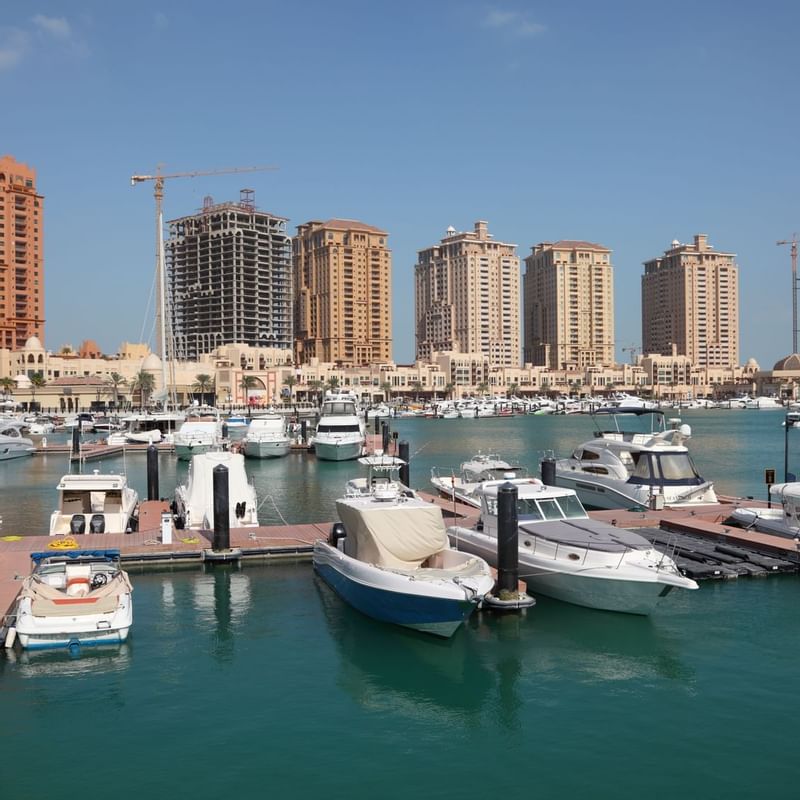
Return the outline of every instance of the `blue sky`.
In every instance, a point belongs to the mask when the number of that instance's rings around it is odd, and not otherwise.
[[[413,268],[417,251],[439,242],[449,224],[463,231],[484,218],[497,239],[517,244],[521,259],[537,241],[573,238],[600,242],[614,250],[617,348],[640,343],[640,279],[643,261],[661,254],[673,239],[688,241],[702,231],[717,249],[739,254],[741,358],[755,357],[765,369],[792,350],[790,250],[774,243],[800,231],[797,66],[800,3],[792,2],[470,2],[358,2],[138,2],[133,4],[76,1],[6,4],[0,22],[0,150],[36,168],[45,206],[46,347],[53,349],[93,337],[105,351],[152,336],[148,312],[154,257],[152,185],[129,186],[132,173],[152,173],[158,163],[175,172],[270,164],[280,168],[273,172],[172,180],[165,189],[165,217],[192,214],[209,194],[218,202],[237,198],[240,187],[255,188],[258,207],[289,218],[291,228],[311,219],[353,217],[388,230],[393,254],[393,324],[395,360],[413,359]]]

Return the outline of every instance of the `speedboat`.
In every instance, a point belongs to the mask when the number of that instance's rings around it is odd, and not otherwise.
[[[481,518],[475,528],[454,526],[447,529],[451,544],[460,550],[480,556],[494,566],[497,562],[498,516],[498,491],[502,486],[513,485],[517,490],[519,574],[531,592],[589,608],[645,615],[650,614],[658,602],[674,588],[697,589],[698,585],[692,580],[681,575],[672,558],[660,552],[640,534],[590,519],[573,490],[548,486],[536,479],[487,482],[478,490],[481,498]]]
[[[23,436],[21,430],[25,423],[7,420],[0,422],[0,460],[7,460],[19,457],[32,455],[35,449],[34,442],[30,439]]]
[[[232,415],[234,414],[228,416],[226,420],[226,424],[229,429],[238,428],[244,428],[248,426],[248,418],[244,416],[240,415]]]
[[[579,499],[588,507],[607,509],[639,507],[660,508],[666,506],[692,506],[718,503],[713,484],[699,475],[684,443],[691,437],[691,428],[675,419],[669,429],[665,428],[663,412],[659,410],[615,407],[598,409],[592,414],[597,428],[593,438],[577,447],[569,457],[557,460],[555,464],[556,484],[577,491]],[[650,420],[650,426],[646,431],[626,430],[618,425],[621,417]],[[614,430],[600,430],[600,419],[613,419]]]
[[[141,444],[156,444],[162,442],[172,442],[176,431],[186,419],[186,415],[182,412],[175,412],[166,411],[162,412],[131,415],[122,419],[125,429],[110,434],[107,439],[108,445]]]
[[[270,414],[252,419],[246,434],[242,440],[242,445],[245,456],[255,458],[275,458],[287,455],[290,451],[291,441],[286,428],[286,421],[281,414]]]
[[[57,487],[59,499],[58,507],[51,516],[49,536],[109,533],[128,533],[135,529],[138,494],[128,483],[124,474],[102,474],[95,471],[91,474],[67,474],[62,477]]]
[[[223,432],[223,425],[218,414],[208,413],[210,414],[193,414],[187,417],[173,437],[173,441],[177,458],[181,460],[190,460],[194,455],[212,450],[222,449],[225,439]]]
[[[173,508],[176,519],[176,527],[180,529],[211,530],[214,526],[214,508],[213,469],[218,466],[225,466],[228,471],[229,521],[230,528],[258,527],[256,491],[249,481],[246,473],[243,455],[226,451],[214,451],[193,456],[190,465],[187,483],[176,487]]]
[[[362,455],[366,441],[365,425],[358,413],[355,396],[349,393],[335,394],[328,393],[324,399],[320,417],[313,440],[316,457],[322,460],[337,461],[354,460]]]
[[[126,572],[120,569],[120,550],[71,550],[73,551],[31,553],[34,570],[23,582],[16,606],[16,637],[24,649],[37,649],[122,643],[126,640],[132,623],[132,586]]]
[[[480,498],[475,491],[486,481],[527,477],[527,468],[517,465],[513,465],[494,454],[484,454],[480,452],[471,459],[462,463],[457,475],[453,469],[449,475],[445,471],[435,467],[431,469],[431,483],[444,498],[457,500],[475,507],[480,507]]]
[[[745,528],[753,528],[758,531],[796,539],[800,534],[800,482],[774,484],[769,488],[770,500],[773,507],[736,507],[731,514],[732,519],[739,525]]]
[[[449,547],[441,510],[436,506],[421,499],[397,481],[390,480],[373,483],[369,477],[365,484],[349,484],[345,496],[335,503],[340,522],[333,525],[329,539],[314,542],[313,568],[329,586],[355,609],[372,618],[444,637],[451,637],[493,587],[494,581],[488,564],[481,558],[457,551]]]

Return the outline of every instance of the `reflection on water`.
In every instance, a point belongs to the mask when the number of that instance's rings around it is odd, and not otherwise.
[[[132,660],[131,644],[127,642],[122,644],[68,649],[29,651],[16,648],[5,651],[5,659],[0,656],[0,676],[7,669],[13,669],[21,677],[27,679],[44,677],[49,679],[60,678],[84,678],[89,679],[97,675],[105,675],[124,672],[131,666]]]

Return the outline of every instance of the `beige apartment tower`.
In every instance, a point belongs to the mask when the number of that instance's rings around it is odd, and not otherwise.
[[[495,241],[485,221],[478,221],[471,232],[458,232],[451,226],[439,244],[418,252],[415,274],[416,358],[428,361],[434,352],[450,351],[483,354],[495,365],[520,366],[520,324],[519,315],[520,263],[516,253],[516,245]]]
[[[614,316],[613,269],[610,258],[612,252],[602,245],[580,240],[563,240],[552,243],[545,241],[534,246],[525,261],[523,308],[524,328],[524,354],[525,362],[558,370],[567,368],[580,369],[596,365],[608,366],[614,364]]]
[[[663,256],[645,262],[642,280],[642,344],[644,354],[686,355],[693,365],[701,367],[731,367],[739,364],[739,325],[738,270],[734,254],[718,252],[708,244],[707,234],[694,235],[694,244],[682,244],[675,240]]]
[[[16,350],[22,349],[29,337],[36,336],[43,344],[44,338],[43,210],[43,198],[36,190],[36,171],[9,156],[0,156],[0,347]]]
[[[312,221],[299,226],[293,241],[293,262],[295,293],[295,350],[297,363],[306,363],[313,358],[350,367],[390,361],[392,356],[391,321],[391,252],[388,247],[388,234],[383,230],[354,220],[332,219],[326,222]]]

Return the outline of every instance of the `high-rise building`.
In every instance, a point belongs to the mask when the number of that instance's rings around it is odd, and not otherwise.
[[[43,203],[43,196],[36,192],[36,171],[7,155],[0,157],[0,347],[16,350],[23,348],[28,338],[34,336],[44,343]]]
[[[735,254],[718,252],[708,243],[706,234],[694,235],[694,244],[682,244],[675,240],[663,256],[645,262],[642,280],[642,345],[644,354],[686,355],[696,367],[737,366],[739,358],[738,266],[735,262]]]
[[[392,356],[391,321],[391,252],[388,247],[388,234],[383,230],[354,220],[332,219],[326,222],[312,221],[299,226],[293,241],[293,258],[295,289],[295,352],[298,363],[307,363],[312,357],[324,362],[338,362],[345,366],[354,366],[390,361]]]
[[[595,365],[610,365],[614,363],[614,316],[613,269],[610,259],[611,250],[601,245],[577,240],[563,240],[552,243],[544,242],[532,247],[530,255],[525,258],[526,270],[523,281],[524,357],[526,362],[555,369],[584,368]]]
[[[448,351],[485,354],[494,365],[518,366],[520,362],[520,322],[519,315],[520,263],[516,253],[516,245],[495,241],[485,221],[478,221],[471,232],[456,232],[452,225],[438,245],[419,251],[415,275],[416,358],[428,361],[434,352]]]
[[[287,233],[287,219],[256,209],[252,190],[242,190],[239,202],[216,204],[208,196],[200,213],[167,222],[169,235],[165,245],[168,315],[175,355],[180,360],[193,360],[221,345],[239,343],[260,347],[291,349],[293,340],[291,307],[292,287],[291,260],[291,240]]]

